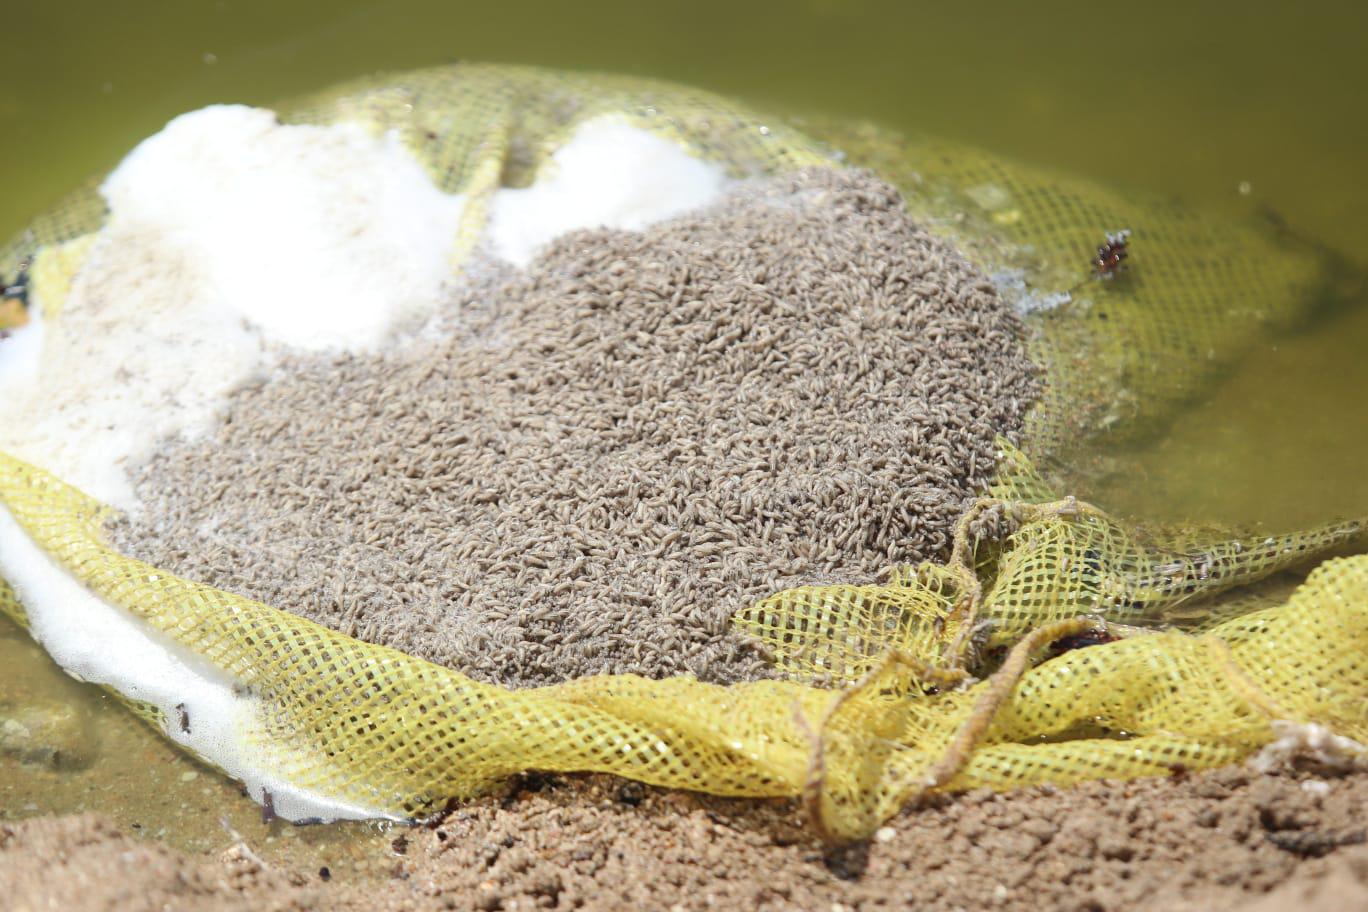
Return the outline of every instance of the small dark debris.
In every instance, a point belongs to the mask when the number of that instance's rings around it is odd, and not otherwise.
[[[1000,665],[1006,660],[1008,649],[1004,646],[993,646],[984,650],[983,655],[983,661],[985,665],[995,667]]]
[[[330,869],[325,865],[318,870],[318,875],[321,880],[325,882],[330,881],[331,877]]]
[[[268,825],[277,818],[274,806],[273,794],[267,789],[263,788],[262,795],[262,806],[261,817],[263,825]]]
[[[835,847],[827,850],[821,858],[828,871],[841,880],[850,881],[858,880],[864,873],[869,864],[869,845],[867,840],[849,845]]]
[[[416,826],[431,830],[437,829],[454,813],[459,804],[458,799],[448,798],[438,810],[431,810],[436,804],[436,799],[432,797],[424,797],[418,803],[424,812],[415,815],[411,822]]]
[[[492,868],[502,854],[503,848],[499,845],[495,843],[486,843],[481,847],[479,858],[486,868]]]
[[[1118,638],[1109,634],[1103,627],[1079,634],[1063,637],[1051,643],[1048,652],[1051,658],[1059,656],[1070,651],[1115,642]]]
[[[534,771],[529,771],[514,776],[509,783],[509,790],[502,800],[501,804],[504,809],[510,808],[525,794],[538,793],[552,789],[560,785],[560,781],[555,775]]]
[[[407,835],[400,835],[391,842],[391,847],[394,852],[399,855],[404,855],[408,852],[409,842]]]
[[[26,259],[20,263],[18,272],[11,283],[7,281],[0,274],[0,298],[7,300],[17,300],[23,308],[27,309],[29,301],[28,295],[29,283],[29,260]]]
[[[1321,857],[1342,846],[1362,844],[1368,841],[1368,830],[1360,829],[1348,831],[1330,831],[1308,830],[1266,832],[1267,840],[1278,848],[1303,857]]]
[[[190,717],[185,703],[178,703],[175,708],[177,715],[179,732],[189,734],[191,731]]]
[[[1124,263],[1128,256],[1128,241],[1130,234],[1130,230],[1122,230],[1117,232],[1107,234],[1105,243],[1097,248],[1097,255],[1093,262],[1096,275],[1103,280],[1111,280],[1125,268]]]
[[[522,775],[522,790],[532,792],[539,792],[554,789],[561,784],[559,778],[553,774],[534,771]]]
[[[629,781],[622,784],[617,791],[616,799],[620,803],[632,807],[638,807],[643,801],[645,797],[645,788],[640,782]]]

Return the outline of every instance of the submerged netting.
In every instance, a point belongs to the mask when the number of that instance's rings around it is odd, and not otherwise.
[[[661,785],[743,796],[801,796],[828,838],[858,838],[916,797],[935,791],[1168,773],[1235,762],[1275,740],[1278,723],[1317,724],[1354,741],[1368,740],[1368,555],[1325,560],[1293,591],[1254,584],[1359,541],[1355,521],[1271,537],[1202,530],[1139,530],[1066,495],[1087,443],[1097,434],[1142,436],[1237,360],[1262,331],[1303,318],[1326,278],[1326,263],[1313,251],[1291,248],[1257,226],[1210,221],[1171,206],[1137,202],[940,143],[891,139],[875,131],[826,127],[799,132],[709,95],[643,81],[466,65],[343,87],[284,113],[297,122],[355,121],[399,134],[442,189],[468,194],[458,247],[474,245],[498,187],[525,185],[578,123],[607,112],[668,136],[738,175],[767,175],[842,161],[865,165],[902,188],[911,212],[1002,280],[1032,330],[1032,354],[1045,369],[1045,387],[1018,447],[1002,442],[997,481],[960,523],[948,562],[893,567],[882,581],[781,591],[738,613],[736,625],[766,647],[784,678],[721,687],[686,678],[596,676],[529,690],[509,691],[382,646],[366,644],[286,612],[169,574],[115,552],[103,538],[108,509],[40,468],[0,453],[0,503],[28,538],[93,592],[253,694],[253,718],[237,734],[278,779],[347,804],[405,817],[429,814],[449,798],[477,794],[520,770],[603,771]],[[93,188],[57,208],[0,253],[0,274],[32,256],[31,281],[53,317],[103,211]],[[1144,259],[1117,282],[1080,282],[1101,235],[1120,228],[1131,229]],[[169,733],[176,724],[170,706],[135,706]],[[2,588],[0,608],[24,624],[27,611],[9,588]]]

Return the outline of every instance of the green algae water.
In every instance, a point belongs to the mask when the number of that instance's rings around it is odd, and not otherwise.
[[[1301,330],[1262,340],[1224,379],[1179,414],[1168,431],[1137,449],[1100,448],[1106,469],[1082,495],[1123,516],[1164,522],[1190,520],[1236,525],[1256,524],[1271,531],[1307,528],[1327,520],[1368,516],[1368,474],[1363,467],[1368,438],[1364,393],[1368,388],[1368,306],[1352,299],[1329,308]]]
[[[993,152],[1121,187],[1168,194],[1191,206],[1240,218],[1264,208],[1356,269],[1368,267],[1368,188],[1360,169],[1368,137],[1362,90],[1368,83],[1368,6],[1343,2],[1260,8],[1241,3],[1153,3],[1125,8],[1055,2],[955,4],[823,0],[742,3],[516,2],[482,5],[435,2],[157,2],[4,3],[5,75],[0,82],[0,234],[10,234],[80,181],[113,166],[128,149],[177,114],[215,101],[266,104],[376,70],[399,70],[469,59],[620,72],[686,82],[781,112],[836,115],[981,146]],[[1368,301],[1352,282],[1308,324],[1260,345],[1158,438],[1136,449],[1104,453],[1114,464],[1084,494],[1108,509],[1147,519],[1205,519],[1295,528],[1335,516],[1368,514],[1367,432],[1361,393],[1368,385]],[[305,828],[261,824],[256,804],[143,727],[99,690],[68,680],[14,625],[0,622],[0,818],[96,810],[129,828],[195,850],[221,848],[233,829],[252,837],[255,849],[364,867],[384,831],[364,826]]]
[[[378,70],[402,70],[466,59],[619,72],[675,80],[780,110],[834,114],[982,146],[995,152],[1115,184],[1147,188],[1209,208],[1236,207],[1250,198],[1275,208],[1294,225],[1368,263],[1368,191],[1359,169],[1368,137],[1362,89],[1368,82],[1368,7],[1343,0],[1290,5],[1164,0],[1123,8],[1062,2],[938,4],[877,0],[635,2],[618,0],[564,4],[548,0],[477,4],[419,0],[297,0],[141,0],[133,4],[4,2],[5,74],[0,80],[0,134],[6,146],[0,176],[0,234],[13,231],[79,181],[114,164],[129,147],[183,111],[221,100],[265,104]]]

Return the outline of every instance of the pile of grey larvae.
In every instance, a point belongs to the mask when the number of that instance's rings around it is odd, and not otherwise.
[[[719,203],[639,232],[589,229],[562,236],[523,271],[485,259],[457,285],[437,325],[380,354],[291,355],[269,374],[235,391],[213,432],[194,441],[168,440],[134,472],[143,511],[110,525],[116,546],[155,565],[493,682],[522,688],[598,673],[687,674],[722,684],[768,676],[766,660],[729,622],[735,611],[779,590],[800,585],[869,582],[886,566],[944,555],[955,519],[993,477],[996,435],[1014,435],[1036,393],[1039,373],[1026,357],[1023,328],[980,271],[911,220],[897,191],[864,171],[812,169],[738,184]]]

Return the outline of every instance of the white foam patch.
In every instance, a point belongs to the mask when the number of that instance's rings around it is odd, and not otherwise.
[[[1276,738],[1249,759],[1249,765],[1258,772],[1267,772],[1292,766],[1297,759],[1306,759],[1324,768],[1348,772],[1353,769],[1368,766],[1368,746],[1334,732],[1319,723],[1307,723],[1284,720],[1273,720],[1271,726]]]
[[[465,199],[439,191],[394,132],[374,138],[357,124],[280,126],[272,111],[220,104],[180,116],[131,152],[100,188],[111,206],[111,224],[137,225],[160,233],[164,243],[192,253],[205,281],[219,291],[225,305],[273,340],[301,349],[372,348],[382,343],[397,320],[433,309],[442,282],[450,275],[452,249]]]
[[[216,413],[228,391],[259,368],[266,358],[261,340],[215,302],[193,262],[174,248],[163,250],[159,233],[114,226],[93,245],[59,318],[47,323],[37,378],[7,390],[0,400],[0,448],[45,468],[106,503],[130,511],[138,507],[126,470],[128,463],[146,453],[164,436],[199,433]]]
[[[602,117],[585,122],[565,145],[556,151],[530,188],[499,190],[492,201],[488,236],[493,254],[525,267],[541,247],[562,233],[575,229],[603,227],[637,231],[651,224],[709,204],[720,196],[728,180],[722,167],[690,155],[681,145],[611,117]]]
[[[450,269],[450,255],[464,201],[438,191],[395,136],[370,137],[357,126],[280,126],[269,111],[221,105],[184,115],[135,149],[103,185],[112,211],[75,277],[59,318],[30,340],[0,383],[0,447],[37,464],[110,505],[134,513],[139,507],[126,471],[166,437],[194,436],[207,430],[231,390],[272,363],[271,347],[369,349],[383,343],[399,321],[437,308]],[[34,348],[41,348],[41,364],[33,365]]]
[[[288,820],[397,818],[379,811],[301,788],[283,780],[246,751],[249,735],[262,731],[259,700],[241,688],[235,693],[234,679],[133,616],[93,594],[43,552],[22,529],[7,509],[0,505],[0,576],[10,583],[25,608],[34,637],[67,672],[87,682],[112,686],[128,698],[150,702],[160,708],[168,721],[166,735],[242,782],[258,801],[269,791],[276,814]],[[190,732],[181,731],[179,720],[182,708],[190,724]]]
[[[39,376],[45,328],[40,307],[31,304],[28,312],[29,322],[24,326],[9,331],[8,337],[0,340],[0,397],[6,396],[8,390],[19,389],[32,385]]]

